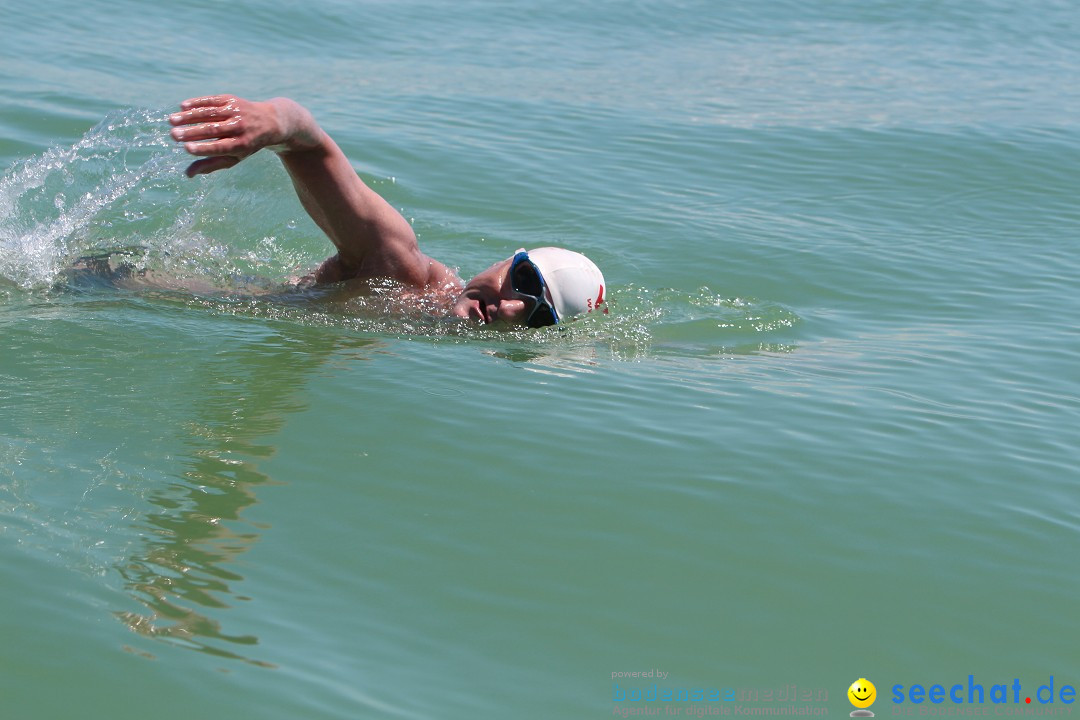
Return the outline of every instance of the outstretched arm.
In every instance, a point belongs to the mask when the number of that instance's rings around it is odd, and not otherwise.
[[[171,134],[191,154],[200,157],[187,168],[188,177],[230,168],[266,146],[277,152],[290,176],[304,208],[339,250],[324,266],[319,273],[331,279],[385,276],[419,287],[442,281],[449,271],[420,252],[414,232],[406,219],[360,179],[341,150],[304,107],[285,97],[254,103],[231,95],[218,95],[186,100],[181,105],[181,111],[170,116]]]

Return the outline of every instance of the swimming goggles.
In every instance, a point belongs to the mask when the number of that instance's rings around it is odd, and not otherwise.
[[[545,292],[547,285],[539,269],[529,257],[527,252],[523,250],[514,255],[509,272],[510,288],[517,294],[534,301],[534,307],[526,319],[525,323],[527,327],[536,328],[555,324],[559,322],[557,313],[553,305],[545,299]]]

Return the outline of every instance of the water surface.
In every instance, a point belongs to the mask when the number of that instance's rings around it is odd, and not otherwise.
[[[7,9],[0,81],[0,520],[4,654],[0,693],[11,716],[167,717],[580,718],[613,714],[613,672],[662,669],[673,686],[823,689],[827,716],[849,713],[846,686],[864,676],[878,685],[878,712],[891,713],[890,686],[967,681],[1075,684],[1078,420],[1076,250],[1080,227],[1075,188],[1080,165],[1079,10],[1063,2],[594,2],[564,6],[532,2],[191,3],[178,6],[53,0]],[[389,313],[382,299],[237,292],[255,282],[270,288],[322,261],[331,248],[301,209],[275,157],[257,155],[231,171],[189,181],[163,120],[182,98],[224,90],[255,98],[288,95],[309,106],[369,182],[412,221],[425,251],[470,275],[519,248],[562,243],[596,258],[610,283],[611,314],[537,332],[466,331],[423,313]],[[122,248],[137,266],[209,283],[208,292],[117,289],[66,277],[73,257]]]

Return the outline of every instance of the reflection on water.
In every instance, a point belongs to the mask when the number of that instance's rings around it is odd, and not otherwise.
[[[295,394],[307,375],[336,350],[368,348],[377,342],[309,328],[287,328],[214,357],[207,367],[198,415],[187,424],[185,469],[179,481],[156,489],[147,500],[159,509],[134,524],[143,543],[115,566],[129,592],[145,609],[141,611],[118,611],[114,614],[138,634],[177,642],[213,655],[269,665],[247,655],[259,638],[229,633],[215,616],[235,603],[248,600],[237,588],[245,579],[236,571],[237,559],[253,547],[270,527],[245,520],[244,511],[257,502],[256,488],[274,481],[258,468],[260,461],[273,455],[276,449],[269,438],[282,427],[286,416],[303,408]]]

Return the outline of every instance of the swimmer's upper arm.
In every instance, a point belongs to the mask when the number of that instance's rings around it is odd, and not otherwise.
[[[363,182],[335,142],[322,131],[317,147],[278,152],[289,173],[298,196],[306,210],[338,249],[338,255],[330,259],[319,272],[327,278],[346,279],[351,277],[386,275],[408,284],[422,285],[426,282],[427,270],[412,227],[387,201]]]

